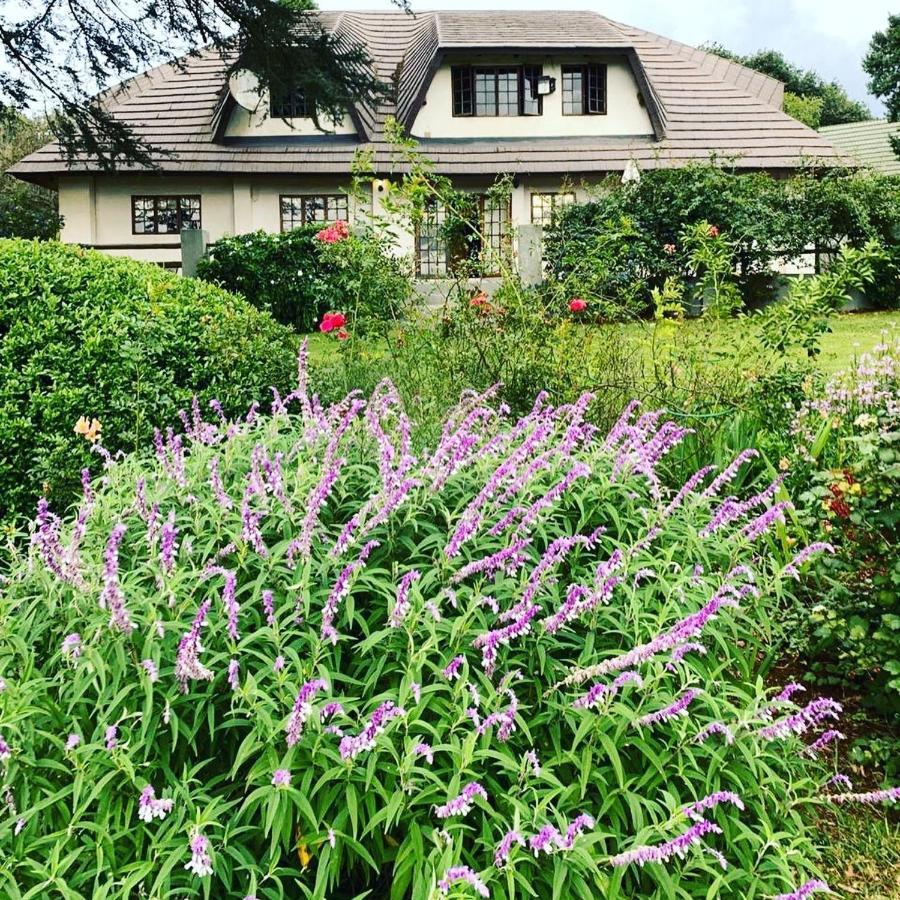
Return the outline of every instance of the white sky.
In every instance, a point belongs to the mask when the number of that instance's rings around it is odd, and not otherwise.
[[[703,0],[562,0],[562,9],[590,9],[617,20],[695,45],[708,41],[716,41],[735,51],[744,53],[762,49],[778,49],[794,64],[817,70],[824,78],[838,80],[853,98],[866,102],[875,115],[883,114],[883,108],[866,92],[866,77],[860,64],[873,33],[886,27],[889,13],[897,11],[900,1],[875,0]],[[445,0],[438,2],[411,0],[414,9],[547,9],[549,0]],[[318,0],[323,9],[394,9],[388,0]]]

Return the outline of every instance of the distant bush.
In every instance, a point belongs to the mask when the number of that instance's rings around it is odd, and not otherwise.
[[[294,366],[293,334],[240,299],[202,281],[183,279],[154,266],[54,243],[1,240],[0,245],[0,518],[33,510],[38,495],[47,492],[58,506],[66,506],[78,482],[81,468],[97,461],[89,439],[96,437],[109,452],[145,446],[155,425],[170,423],[196,392],[204,406],[214,396],[229,414],[269,395],[269,386],[289,383]],[[87,417],[80,435],[73,431],[80,417]],[[103,429],[98,434],[89,427],[95,417]]]
[[[793,687],[768,692],[756,672],[784,571],[777,550],[784,511],[768,491],[743,503],[726,495],[742,460],[717,475],[704,469],[679,491],[661,486],[657,466],[686,433],[657,413],[626,413],[605,439],[583,420],[591,397],[556,407],[542,397],[519,419],[473,392],[450,414],[431,453],[411,454],[409,421],[390,383],[324,411],[300,381],[287,414],[225,423],[189,421],[189,432],[159,444],[155,462],[132,457],[107,470],[105,485],[88,486],[78,515],[64,523],[42,507],[30,556],[15,565],[0,597],[0,761],[7,786],[0,826],[0,890],[9,895],[261,897],[496,897],[769,897],[815,874],[815,848],[803,814],[825,800],[827,773],[805,744],[829,725],[841,708],[824,697],[796,706]]]
[[[207,255],[197,267],[200,276],[244,297],[255,306],[268,311],[280,322],[302,333],[314,330],[328,310],[345,310],[358,330],[370,323],[393,318],[404,308],[411,295],[411,283],[406,263],[390,254],[385,241],[371,232],[360,235],[349,233],[343,228],[336,232],[321,224],[310,224],[277,235],[262,231],[222,239],[211,246]]]

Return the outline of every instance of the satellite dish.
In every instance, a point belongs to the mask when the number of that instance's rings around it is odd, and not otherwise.
[[[237,70],[229,77],[229,90],[235,101],[243,108],[252,112],[259,106],[262,92],[260,86],[259,80],[255,74],[247,70]]]

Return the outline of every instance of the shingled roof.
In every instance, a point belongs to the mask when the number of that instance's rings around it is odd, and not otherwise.
[[[445,56],[477,50],[541,52],[558,56],[586,51],[619,53],[628,58],[650,113],[655,135],[638,137],[530,138],[422,139],[419,146],[444,174],[571,173],[622,171],[632,159],[643,167],[673,166],[716,156],[742,169],[790,169],[809,163],[832,165],[845,161],[827,139],[780,111],[784,87],[773,79],[716,56],[587,11],[465,11],[408,13],[392,12],[318,12],[324,25],[345,40],[366,47],[378,78],[395,86],[392,96],[371,109],[362,104],[352,111],[358,136],[225,138],[223,126],[231,109],[225,78],[234,60],[207,49],[146,72],[105,93],[102,102],[146,141],[163,151],[158,160],[160,171],[176,174],[248,174],[347,173],[358,149],[370,150],[377,172],[389,172],[392,162],[383,127],[390,116],[410,127],[433,75]],[[69,167],[56,145],[50,144],[13,166],[11,173],[28,180],[48,183],[63,173],[97,171],[96,163],[82,158]]]

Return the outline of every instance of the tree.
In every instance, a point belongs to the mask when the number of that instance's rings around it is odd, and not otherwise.
[[[123,5],[116,0],[0,0],[0,104],[19,109],[52,107],[47,123],[69,157],[86,154],[108,170],[126,161],[151,166],[152,147],[138,137],[126,124],[114,118],[94,95],[111,84],[159,62],[205,47],[228,55],[229,71],[242,67],[274,90],[298,89],[303,91],[318,121],[338,118],[353,102],[377,100],[385,89],[377,79],[364,47],[328,30],[310,13],[314,0],[133,0]],[[404,9],[408,0],[393,0]]]
[[[869,77],[868,88],[873,95],[884,101],[889,122],[900,122],[900,15],[889,15],[888,26],[883,32],[876,32],[871,41],[869,50],[863,61],[863,69]],[[900,134],[891,136],[891,141],[895,154],[900,158]]]
[[[57,235],[61,223],[57,209],[57,197],[55,192],[23,182],[6,174],[0,174],[0,238],[16,237],[50,239]],[[0,173],[26,155],[51,140],[52,136],[45,121],[30,119],[12,110],[0,110]]]
[[[785,112],[813,127],[817,127],[866,120],[871,118],[870,112],[865,105],[849,97],[843,87],[836,81],[827,81],[815,71],[802,69],[786,60],[781,52],[773,50],[763,50],[744,56],[732,52],[721,45],[713,43],[703,46],[706,51],[736,62],[783,82],[785,86]],[[816,99],[821,101],[818,121],[815,115],[815,105],[809,102]],[[807,101],[801,104],[797,99]]]

